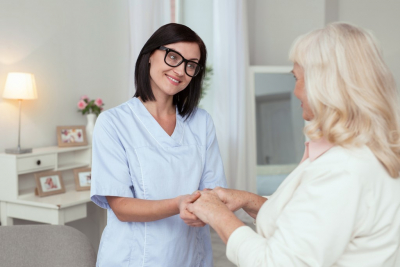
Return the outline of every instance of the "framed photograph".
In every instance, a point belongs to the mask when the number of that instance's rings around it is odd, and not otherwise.
[[[58,146],[61,147],[80,146],[84,146],[88,144],[86,133],[85,126],[58,126],[57,129],[57,134]]]
[[[61,172],[57,171],[50,171],[48,172],[35,173],[35,176],[37,188],[37,192],[40,197],[57,194],[66,192],[62,177]]]
[[[90,167],[86,168],[87,167],[83,168],[78,168],[73,170],[75,179],[75,187],[77,191],[90,190],[91,182],[91,169]]]

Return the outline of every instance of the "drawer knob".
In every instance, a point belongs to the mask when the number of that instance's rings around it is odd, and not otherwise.
[[[41,161],[39,160],[37,160],[36,164],[39,166],[41,163]]]

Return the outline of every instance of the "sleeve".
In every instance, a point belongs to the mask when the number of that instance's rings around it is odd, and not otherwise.
[[[218,186],[226,188],[227,184],[222,160],[219,149],[217,140],[215,127],[211,117],[207,112],[206,123],[207,131],[206,140],[206,144],[205,161],[202,176],[199,187],[199,190],[203,190],[205,188],[214,188]]]
[[[112,118],[105,112],[100,114],[96,122],[93,135],[92,148],[92,169],[91,192],[91,199],[94,203],[103,208],[109,208],[109,205],[105,196],[134,197],[133,192],[133,187],[131,179],[125,150],[118,136],[116,127],[112,121]]]
[[[276,222],[276,228],[272,235],[267,239],[256,233],[250,227],[241,227],[235,230],[230,237],[227,244],[227,258],[239,266],[283,266],[287,267],[294,266],[332,266],[343,253],[350,241],[356,220],[357,209],[361,202],[360,197],[361,187],[356,177],[343,170],[326,172],[323,176],[300,184],[292,198],[285,207]],[[257,221],[258,227],[263,228],[263,222]]]

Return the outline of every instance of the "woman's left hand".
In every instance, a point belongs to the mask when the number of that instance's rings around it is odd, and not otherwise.
[[[198,217],[203,222],[212,226],[213,223],[217,223],[222,214],[231,213],[233,214],[228,208],[220,199],[217,194],[213,191],[201,191],[201,197],[199,198],[193,203],[187,205],[187,209],[192,213]]]
[[[215,191],[201,191],[201,197],[199,198],[193,203],[187,205],[187,209],[199,218],[199,219],[208,224],[214,229],[221,238],[225,244],[226,244],[231,234],[238,228],[245,224],[237,218],[234,214],[220,199]]]
[[[188,225],[194,227],[201,227],[205,226],[205,223],[201,221],[198,217],[187,210],[187,206],[191,203],[197,200],[200,196],[200,192],[196,191],[191,195],[184,195],[179,197],[179,202],[180,218]]]

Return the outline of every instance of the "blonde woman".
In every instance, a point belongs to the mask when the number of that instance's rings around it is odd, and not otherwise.
[[[227,257],[238,266],[352,266],[400,266],[400,178],[400,132],[397,91],[392,75],[383,61],[382,56],[372,35],[360,28],[345,23],[335,23],[302,36],[296,40],[290,53],[290,59],[294,62],[293,73],[296,79],[294,94],[302,101],[303,117],[309,122],[304,131],[311,141],[306,144],[306,149],[302,162],[285,180],[273,195],[268,199],[243,191],[218,188],[211,191],[202,192],[202,196],[193,204],[189,204],[188,209],[204,222],[210,224],[227,244]],[[241,208],[248,212],[256,221],[257,233],[237,219],[232,212]]]

